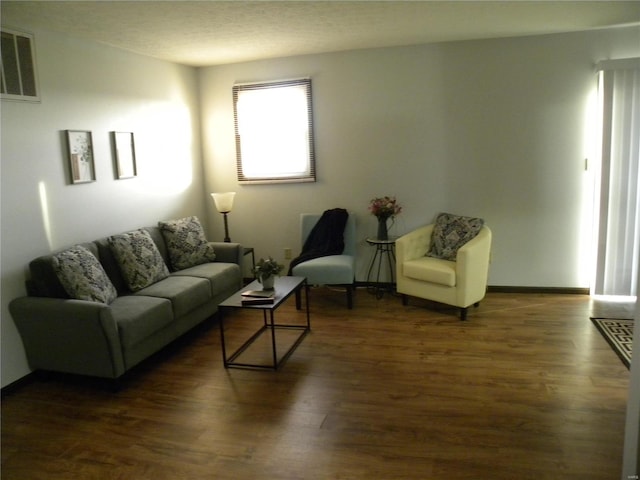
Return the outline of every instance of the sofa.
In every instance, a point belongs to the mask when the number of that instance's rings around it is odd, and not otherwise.
[[[244,251],[239,243],[207,242],[197,216],[160,222],[157,226],[147,227],[81,244],[37,258],[30,262],[26,296],[11,300],[9,309],[22,339],[30,367],[34,370],[69,373],[102,378],[117,379],[138,364],[217,312],[218,304],[242,287],[242,263]]]

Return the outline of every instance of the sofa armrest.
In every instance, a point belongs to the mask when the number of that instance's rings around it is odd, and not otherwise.
[[[124,362],[116,324],[112,317],[110,307],[105,304],[81,300],[35,297],[20,297],[10,302],[9,309],[22,339],[31,368],[77,374],[111,378],[116,378],[124,373]]]
[[[215,262],[234,263],[242,267],[243,263],[244,249],[241,244],[237,243],[221,242],[209,242],[213,245],[216,256]]]
[[[478,235],[464,245],[458,250],[456,260],[456,277],[459,285],[472,296],[477,296],[486,290],[490,257],[492,237],[491,231],[488,227],[484,226],[478,234]],[[473,281],[473,285],[469,284]]]

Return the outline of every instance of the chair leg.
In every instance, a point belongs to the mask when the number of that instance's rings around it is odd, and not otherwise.
[[[403,306],[407,306],[408,304],[408,296],[406,294],[402,294],[401,296],[402,300],[402,304]]]
[[[347,285],[346,288],[347,301],[347,305],[348,309],[352,309],[353,307],[353,290],[354,290],[352,285]]]
[[[461,308],[461,321],[465,321],[467,318],[467,312],[468,308],[464,307],[466,308]]]

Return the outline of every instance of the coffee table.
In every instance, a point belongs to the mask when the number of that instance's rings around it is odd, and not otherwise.
[[[274,302],[270,304],[242,305],[242,293],[251,290],[261,290],[262,286],[257,280],[247,285],[219,304],[220,317],[219,321],[224,368],[234,367],[239,368],[268,369],[277,370],[282,363],[290,356],[310,330],[309,297],[308,286],[305,277],[284,276],[276,278]],[[224,327],[224,320],[225,312],[232,309],[262,310],[264,324],[233,353],[227,358]],[[305,293],[306,323],[296,325],[275,323],[275,312],[291,295],[304,289]],[[273,359],[271,364],[258,364],[238,362],[235,360],[244,352],[263,334],[271,331],[271,342]],[[281,329],[300,330],[300,333],[292,345],[282,357],[278,359],[276,344],[276,331]]]

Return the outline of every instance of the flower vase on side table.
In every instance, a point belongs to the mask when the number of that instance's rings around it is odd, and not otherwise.
[[[387,218],[388,217],[378,217],[378,221],[377,238],[379,240],[388,240]]]

